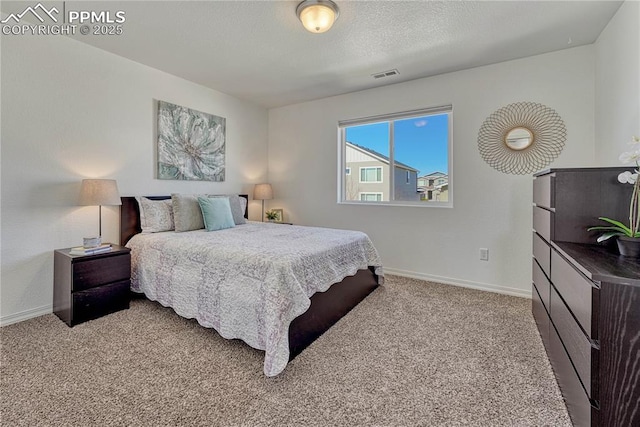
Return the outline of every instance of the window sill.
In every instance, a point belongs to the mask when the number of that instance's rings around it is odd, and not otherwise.
[[[413,203],[411,202],[375,202],[353,201],[338,201],[337,203],[341,205],[350,205],[373,206],[382,206],[405,207],[434,208],[453,208],[453,202],[417,202]]]

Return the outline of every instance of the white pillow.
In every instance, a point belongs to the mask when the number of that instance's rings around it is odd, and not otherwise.
[[[172,203],[172,199],[160,200],[152,200],[145,197],[136,197],[140,210],[140,218],[141,228],[143,233],[151,233],[175,230],[174,217]]]

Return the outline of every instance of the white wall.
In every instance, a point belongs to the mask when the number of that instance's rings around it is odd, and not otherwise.
[[[98,232],[98,207],[77,207],[80,180],[88,177],[117,179],[121,195],[145,195],[187,192],[251,193],[253,183],[266,180],[267,170],[267,113],[264,109],[62,36],[2,36],[1,103],[2,125],[1,182],[2,186],[0,320],[4,324],[52,311],[53,249],[79,245],[83,236],[94,235]],[[163,100],[227,118],[226,181],[222,183],[155,180],[155,137],[157,100]],[[107,240],[117,242],[118,208],[103,208],[103,234]],[[259,205],[255,202],[249,205],[253,220],[259,218]]]
[[[453,73],[269,110],[269,180],[274,186],[275,198],[269,206],[285,208],[285,217],[294,223],[361,230],[369,234],[380,253],[387,271],[444,282],[488,289],[524,296],[530,295],[531,281],[532,177],[501,174],[483,162],[477,150],[477,133],[485,118],[499,108],[513,102],[524,101],[540,102],[556,110],[564,120],[568,131],[568,140],[564,152],[550,167],[590,166],[594,161],[594,60],[593,45]],[[453,209],[337,205],[337,122],[342,120],[443,105],[453,103]],[[490,248],[490,262],[479,261],[480,247]]]
[[[595,134],[597,163],[601,166],[621,166],[618,156],[629,148],[627,144],[631,141],[632,134],[640,137],[640,2],[627,0],[619,9],[595,43],[596,96],[595,113],[596,121]]]

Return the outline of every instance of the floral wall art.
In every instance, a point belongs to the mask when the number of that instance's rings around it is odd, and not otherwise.
[[[225,174],[226,119],[221,117],[158,100],[158,179],[175,180],[225,181]]]

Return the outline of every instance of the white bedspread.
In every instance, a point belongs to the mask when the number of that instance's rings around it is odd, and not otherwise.
[[[255,348],[265,350],[264,373],[268,376],[275,376],[284,370],[289,360],[288,328],[292,320],[306,311],[310,305],[310,296],[319,291],[326,291],[328,287],[372,265],[382,285],[383,273],[379,256],[368,236],[362,232],[254,222],[250,222],[234,228],[212,232],[201,230],[181,233],[169,232],[136,235],[125,245],[132,249],[132,290],[145,293],[147,297],[173,309],[181,316],[196,319],[203,326],[216,329],[222,337],[229,339],[238,338]]]

